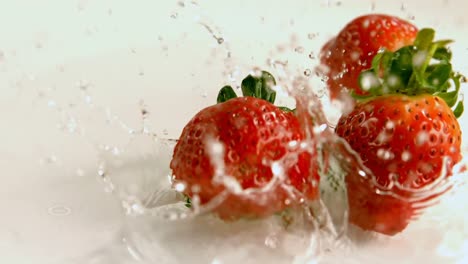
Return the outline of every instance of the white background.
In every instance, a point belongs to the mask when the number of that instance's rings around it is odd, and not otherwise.
[[[103,142],[122,142],[123,132],[102,126],[104,118],[83,106],[84,95],[90,95],[95,106],[107,107],[131,127],[138,128],[141,120],[139,110],[142,99],[150,113],[149,124],[158,135],[175,137],[194,112],[214,101],[216,92],[227,80],[224,62],[227,46],[242,70],[257,66],[264,66],[269,53],[279,45],[290,43],[291,34],[295,33],[300,44],[305,48],[304,57],[311,51],[318,52],[321,45],[353,17],[370,12],[372,2],[376,5],[374,11],[394,14],[407,18],[413,16],[418,27],[433,26],[439,30],[439,36],[457,40],[453,46],[456,68],[468,74],[467,2],[463,0],[405,1],[402,9],[402,1],[268,1],[199,1],[196,8],[186,0],[183,8],[176,1],[131,0],[48,0],[36,1],[18,0],[12,1],[0,0],[0,165],[1,171],[0,198],[0,263],[66,263],[70,259],[83,256],[117,239],[122,217],[117,199],[105,192],[97,177],[97,163],[96,152],[88,141],[90,138]],[[220,45],[197,21],[206,21],[225,41]],[[298,58],[299,67],[312,68],[316,62]],[[468,125],[465,117],[460,121],[465,131]],[[314,39],[308,39],[308,33],[320,33]],[[74,131],[72,119],[76,119],[79,127]],[[87,136],[80,137],[79,130]],[[57,128],[62,123],[65,129]]]

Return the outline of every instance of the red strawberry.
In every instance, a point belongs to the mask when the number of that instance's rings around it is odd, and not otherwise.
[[[379,54],[373,63],[376,67],[362,74],[360,83],[370,89],[368,98],[359,101],[352,112],[341,118],[336,128],[336,133],[347,141],[354,151],[358,153],[364,164],[372,173],[379,186],[373,183],[370,177],[354,172],[349,173],[346,178],[350,211],[350,222],[366,230],[371,230],[390,235],[401,232],[423,207],[420,203],[432,200],[440,194],[434,193],[419,199],[414,192],[407,189],[420,190],[443,176],[450,176],[452,167],[461,160],[461,130],[456,118],[462,114],[463,106],[460,101],[454,111],[450,108],[456,103],[461,76],[451,71],[450,51],[445,47],[448,41],[433,42],[434,30],[424,29],[419,33],[414,45],[402,48],[394,53],[390,52]],[[379,194],[378,191],[389,191],[397,196]],[[454,89],[449,89],[451,82],[455,85]],[[383,73],[382,79],[378,76]]]
[[[316,168],[311,164],[312,156],[309,152],[292,149],[289,143],[302,141],[304,137],[298,120],[293,113],[283,111],[267,101],[251,97],[242,97],[228,100],[219,104],[200,110],[185,127],[175,148],[170,166],[173,172],[174,184],[182,183],[186,185],[185,194],[191,198],[195,195],[199,196],[201,205],[206,204],[221,193],[227,191],[227,197],[212,210],[223,219],[234,220],[243,217],[264,217],[283,210],[289,206],[303,202],[300,198],[315,199],[318,195],[318,174],[314,172]],[[215,175],[214,159],[210,154],[210,144],[213,140],[220,143],[225,147],[221,159],[224,163],[224,174],[232,176],[244,190],[266,187],[273,178],[271,161],[280,161],[285,170],[285,179],[283,184],[273,185],[261,192],[253,192],[247,195],[229,191],[224,185],[216,180]]]
[[[335,99],[339,97],[340,93],[344,88],[355,91],[359,95],[367,93],[360,89],[358,79],[359,75],[363,70],[371,68],[371,63],[374,56],[382,49],[386,49],[390,51],[395,51],[403,46],[412,44],[418,31],[416,27],[410,23],[397,17],[380,14],[373,14],[358,17],[351,21],[341,30],[337,36],[327,42],[323,47],[321,51],[321,63],[329,68],[326,74],[331,98]]]

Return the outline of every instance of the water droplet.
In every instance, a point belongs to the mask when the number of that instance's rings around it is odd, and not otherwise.
[[[403,151],[401,157],[402,161],[406,162],[410,160],[411,158],[411,153],[408,151]]]
[[[48,213],[53,216],[65,216],[70,215],[72,210],[69,207],[61,205],[56,205],[49,208],[48,209]]]
[[[308,56],[309,58],[313,60],[314,59],[316,59],[316,57],[313,51],[311,51]]]
[[[53,155],[50,156],[45,158],[44,161],[49,164],[56,163],[58,160],[57,156]]]
[[[391,151],[380,148],[377,152],[377,156],[381,159],[385,160],[389,160],[394,158],[394,154]]]
[[[352,52],[350,55],[352,60],[354,61],[358,61],[360,57],[360,53],[358,52]]]
[[[106,173],[104,169],[105,168],[99,168],[97,174],[98,172],[98,176],[103,177],[107,176],[106,175]]]
[[[400,82],[400,77],[396,75],[393,74],[388,77],[387,81],[389,85],[395,87],[393,86],[397,86]]]
[[[328,125],[326,124],[323,124],[319,125],[315,125],[313,128],[313,132],[316,134],[320,134],[324,132],[328,127]]]
[[[416,139],[416,145],[420,146],[421,145],[422,145],[428,141],[429,137],[428,133],[424,132],[421,132],[417,134]]]
[[[176,191],[181,193],[185,191],[186,187],[185,183],[179,183],[175,184],[174,188]]]
[[[310,76],[311,74],[311,70],[310,69],[306,69],[304,72],[305,77],[306,76]]]
[[[425,61],[427,56],[427,52],[425,51],[419,51],[414,55],[413,60],[413,65],[417,67],[420,66],[422,66]]]
[[[78,126],[76,120],[74,118],[70,118],[66,125],[68,130],[70,133],[74,133],[76,130]]]
[[[86,95],[84,98],[85,103],[88,104],[92,104],[92,97],[90,95]]]
[[[176,19],[178,17],[178,13],[176,12],[173,13],[169,16],[174,19]]]
[[[49,100],[47,104],[48,104],[48,107],[53,108],[57,107],[56,106],[56,102],[53,100]]]
[[[284,174],[284,169],[282,165],[278,162],[273,162],[272,167],[271,165],[272,174],[276,176],[279,176]]]
[[[312,40],[313,39],[316,37],[317,37],[318,33],[309,33],[308,35],[308,39]]]
[[[405,11],[406,9],[406,7],[405,3],[401,3],[400,9],[401,11]]]
[[[208,151],[210,154],[211,155],[218,157],[223,157],[224,155],[224,146],[221,142],[214,140],[210,140],[210,141],[208,144]]]
[[[390,130],[391,129],[395,128],[395,123],[391,121],[387,121],[385,125],[386,129]]]
[[[220,44],[224,43],[224,38],[220,37],[218,38],[217,39],[217,43]]]
[[[43,48],[43,44],[40,42],[36,42],[35,44],[35,48],[38,49],[42,49]]]
[[[301,54],[304,52],[304,48],[305,47],[299,46],[295,48],[294,51]]]
[[[362,74],[361,83],[361,85],[362,89],[366,91],[378,85],[379,85],[379,81],[377,77],[374,74],[365,72],[365,73]]]
[[[141,110],[141,114],[143,118],[143,119],[147,118],[147,117],[149,114],[148,110],[142,106]]]
[[[113,147],[112,150],[112,154],[116,156],[119,155],[120,155],[121,152],[119,148],[115,147]]]
[[[76,87],[80,88],[79,89],[84,91],[88,89],[91,85],[89,81],[85,80],[81,80],[77,82]]]
[[[273,249],[277,248],[279,243],[278,239],[276,235],[270,235],[266,237],[264,242],[266,246]]]
[[[325,79],[326,77],[326,75],[330,72],[330,68],[328,66],[321,64],[319,65],[315,68],[315,73],[319,76],[324,76]]]

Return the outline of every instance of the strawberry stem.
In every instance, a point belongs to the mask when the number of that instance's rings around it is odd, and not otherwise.
[[[420,29],[413,45],[405,46],[394,52],[385,50],[377,54],[373,59],[372,64],[372,68],[361,73],[359,77],[359,82],[362,89],[368,91],[368,95],[360,96],[353,93],[353,96],[358,100],[363,100],[386,94],[398,94],[417,95],[426,93],[438,96],[445,100],[450,107],[455,107],[454,113],[457,118],[463,113],[463,102],[459,100],[458,96],[460,84],[464,77],[452,70],[452,65],[450,61],[452,56],[450,51],[446,46],[453,41],[447,40],[434,41],[435,31],[429,28]]]

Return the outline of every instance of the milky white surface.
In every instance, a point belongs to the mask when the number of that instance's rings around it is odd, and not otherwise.
[[[108,194],[109,187],[98,178],[98,165],[102,158],[95,146],[106,145],[116,154],[125,148],[130,154],[122,159],[116,174],[121,175],[125,193],[131,193],[142,182],[133,182],[131,177],[142,175],[158,175],[158,180],[148,182],[148,188],[167,175],[167,157],[160,152],[156,162],[139,159],[144,151],[152,152],[157,144],[140,142],[140,147],[128,150],[129,129],[141,129],[141,108],[148,110],[147,127],[161,137],[176,138],[184,125],[196,111],[214,102],[218,88],[227,83],[237,83],[252,67],[265,67],[269,58],[288,59],[290,65],[305,71],[312,69],[318,62],[307,57],[310,52],[317,54],[322,44],[355,16],[373,11],[415,18],[414,23],[420,27],[431,26],[437,29],[441,38],[455,38],[453,46],[455,68],[468,75],[467,3],[463,0],[411,1],[320,1],[198,1],[196,6],[185,0],[183,8],[177,1],[74,0],[14,1],[0,0],[0,166],[2,170],[2,183],[0,187],[0,263],[133,263],[135,258],[124,249],[123,234],[130,234],[136,219],[126,219],[117,195]],[[411,258],[429,263],[438,263],[438,255],[464,264],[467,259],[468,242],[466,186],[462,186],[455,194],[448,196],[436,207],[431,208],[420,221],[410,226],[407,231],[391,240],[384,239],[378,243],[364,240],[355,252],[344,257],[340,252],[332,252],[323,263],[354,262],[383,263],[389,259],[406,264],[405,259]],[[196,263],[225,263],[208,258],[218,252],[226,263],[255,262],[253,256],[275,262],[287,263],[292,260],[284,255],[271,255],[263,245],[243,243],[242,239],[279,232],[275,223],[237,224],[229,228],[211,219],[198,219],[201,228],[191,236],[185,230],[199,223],[155,223],[151,226],[140,225],[152,242],[140,245],[140,251],[159,252],[164,259],[149,259],[155,263],[189,261]],[[228,241],[239,245],[239,252],[223,251],[224,242],[204,255],[189,250],[189,245],[222,238],[223,234],[242,234]],[[468,114],[459,120],[463,130],[468,131]],[[292,51],[283,55],[276,52],[279,44]],[[295,256],[293,243],[281,249]],[[225,62],[228,50],[234,60]],[[204,27],[199,23],[208,24],[214,35]],[[180,236],[165,237],[163,231]],[[184,250],[174,250],[178,245],[185,245]],[[296,241],[297,237],[287,237],[285,241]],[[464,142],[468,142],[468,133],[463,133]],[[421,250],[414,251],[415,245],[420,245]]]

